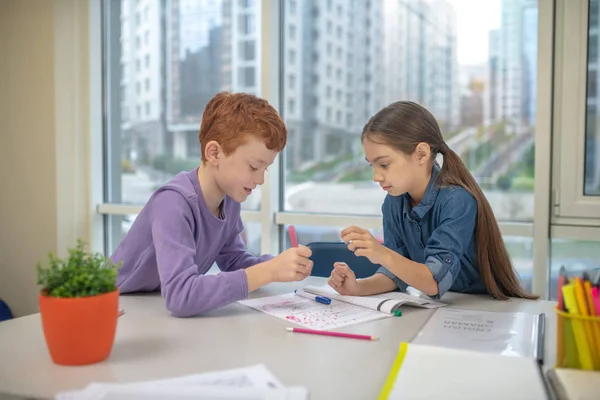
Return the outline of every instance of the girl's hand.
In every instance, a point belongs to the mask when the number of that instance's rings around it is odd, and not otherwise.
[[[354,272],[344,263],[336,262],[332,271],[329,279],[328,284],[340,294],[343,295],[350,295],[355,296],[359,295],[358,283],[355,276]]]
[[[353,226],[343,230],[341,233],[342,240],[346,243],[349,250],[353,251],[356,256],[363,256],[368,258],[373,264],[384,264],[384,260],[388,251],[389,250],[373,237],[370,232],[362,228]]]

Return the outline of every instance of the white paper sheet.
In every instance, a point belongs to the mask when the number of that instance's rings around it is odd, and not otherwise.
[[[391,315],[336,300],[332,300],[331,304],[327,305],[290,293],[281,295],[239,301],[239,303],[286,321],[290,323],[314,329],[327,330],[384,318],[392,316]]]
[[[411,343],[467,350],[513,356],[535,357],[538,343],[538,314],[492,312],[446,308],[436,310],[435,312]]]
[[[131,386],[105,386],[102,391],[91,395],[85,393],[79,397],[72,397],[73,400],[141,400],[181,400],[185,399],[204,400],[231,400],[235,399],[246,400],[304,400],[308,399],[308,393],[305,388],[299,387],[273,389],[255,388],[241,388],[202,386],[156,386],[158,387],[146,386],[139,387]]]
[[[92,383],[82,390],[59,393],[55,400],[83,400],[104,399],[108,394],[118,390],[139,390],[163,388],[169,389],[176,388],[201,388],[205,387],[235,389],[260,389],[264,390],[285,389],[281,383],[263,364],[230,370],[212,372],[158,380],[127,383]]]

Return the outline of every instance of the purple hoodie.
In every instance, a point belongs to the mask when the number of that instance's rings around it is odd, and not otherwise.
[[[197,168],[188,172],[182,172],[154,192],[111,257],[114,263],[123,262],[116,281],[121,293],[161,290],[168,310],[176,317],[189,317],[246,298],[248,294],[247,276],[243,269],[273,258],[269,255],[256,257],[246,252],[243,240],[240,235],[244,228],[240,215],[241,205],[228,197],[224,199],[222,219],[215,217],[207,207],[198,181]],[[215,261],[222,272],[218,274],[205,275]]]

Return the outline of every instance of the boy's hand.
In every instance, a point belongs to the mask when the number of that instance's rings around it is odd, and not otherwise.
[[[353,251],[356,256],[366,256],[373,264],[384,264],[384,260],[387,253],[388,249],[384,246],[376,239],[372,235],[369,231],[358,227],[353,226],[343,230],[341,233],[342,240],[346,243],[349,250]]]
[[[328,280],[328,284],[337,291],[340,295],[350,295],[355,296],[359,295],[359,291],[358,284],[356,277],[353,271],[349,268],[347,264],[339,262],[336,262],[330,276]]]
[[[291,247],[274,258],[270,262],[270,266],[274,282],[286,282],[303,280],[311,274],[313,263],[309,258],[312,254],[312,252],[307,246]]]

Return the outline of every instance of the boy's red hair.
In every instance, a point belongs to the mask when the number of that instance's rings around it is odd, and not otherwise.
[[[245,143],[247,137],[251,135],[262,140],[267,148],[278,152],[282,151],[286,144],[287,134],[286,126],[276,110],[265,100],[256,96],[245,93],[236,93],[220,92],[209,101],[204,111],[199,134],[199,139],[202,152],[202,162],[206,161],[205,156],[205,150],[207,143],[213,140],[219,142],[226,156],[232,153],[240,146]]]

